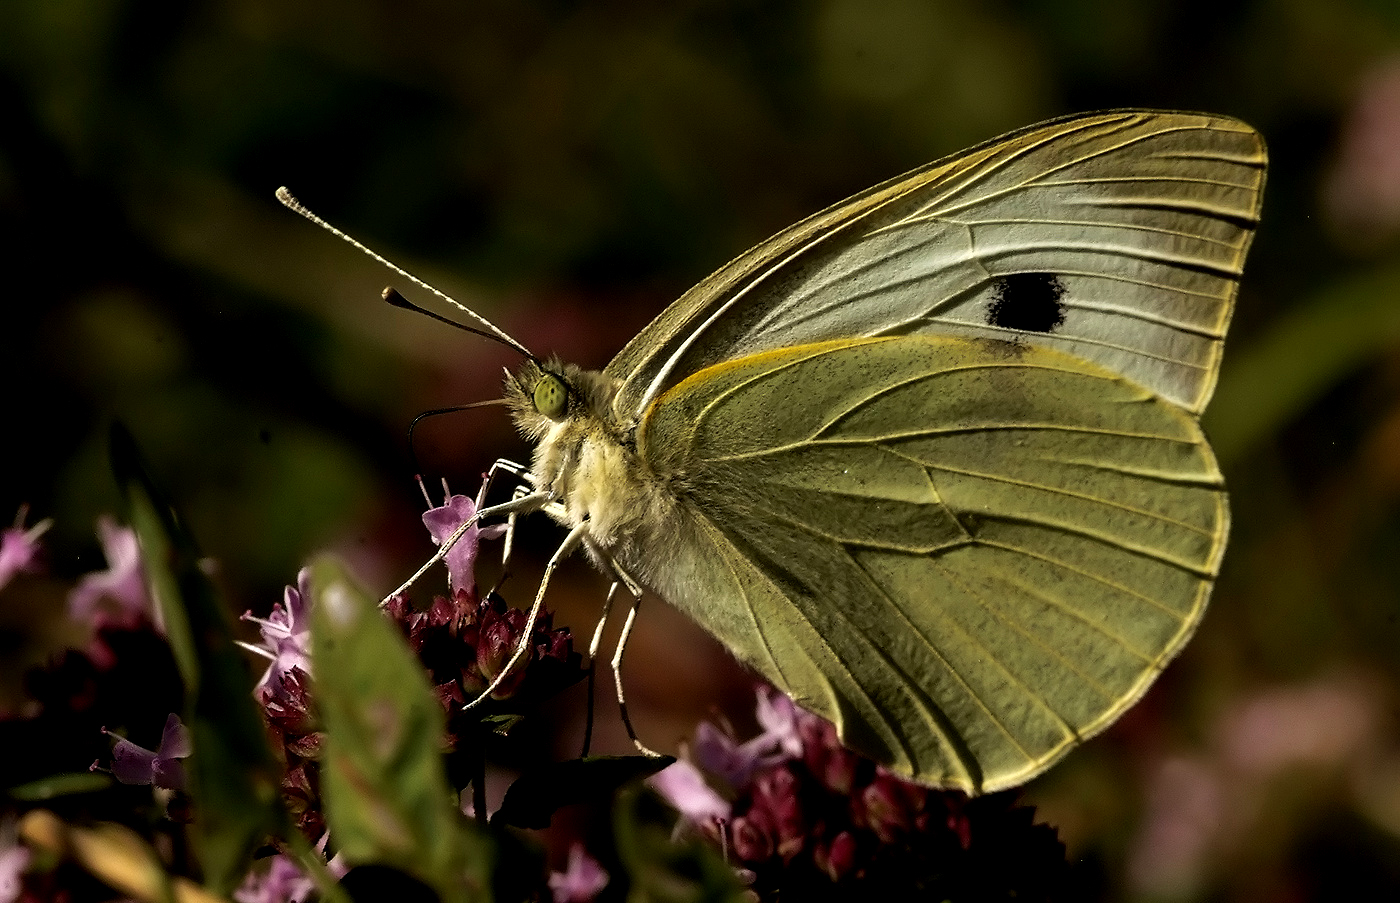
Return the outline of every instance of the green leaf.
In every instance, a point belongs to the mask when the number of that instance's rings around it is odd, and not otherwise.
[[[750,903],[745,890],[734,871],[713,848],[696,839],[677,842],[672,839],[675,815],[648,791],[634,786],[620,792],[614,814],[614,828],[617,851],[630,883],[628,903]]]
[[[565,805],[606,801],[625,785],[658,772],[674,762],[674,757],[636,756],[596,756],[549,764],[533,770],[518,778],[508,789],[500,808],[492,819],[492,823],[532,829],[541,829],[549,826],[554,812]]]
[[[499,736],[508,736],[513,729],[524,721],[524,716],[517,713],[488,715],[481,718],[480,723],[492,733]]]
[[[191,794],[199,808],[194,826],[200,861],[209,884],[217,893],[228,894],[242,881],[254,850],[270,834],[281,834],[287,823],[278,792],[281,769],[268,746],[263,723],[252,696],[253,681],[244,656],[234,644],[232,621],[213,584],[203,570],[197,546],[175,510],[153,481],[128,430],[115,423],[110,434],[111,465],[128,506],[128,519],[136,533],[149,586],[185,685],[185,720],[194,746],[188,769]]]
[[[77,772],[51,775],[6,789],[6,794],[12,799],[27,802],[36,802],[66,796],[100,791],[110,786],[114,782],[110,775],[98,772]]]
[[[380,614],[374,601],[355,586],[338,563],[324,558],[312,566],[312,655],[316,694],[327,733],[322,766],[326,820],[340,850],[352,865],[374,863],[394,866],[434,887],[444,902],[490,900],[492,841],[462,817],[443,767],[445,718],[421,665],[392,624]]]

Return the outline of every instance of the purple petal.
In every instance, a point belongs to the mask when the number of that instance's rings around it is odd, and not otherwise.
[[[283,637],[296,640],[299,645],[306,647],[309,642],[310,621],[309,612],[312,597],[311,570],[308,566],[298,572],[296,587],[285,587],[282,607],[275,606],[269,621],[280,626],[284,630]]]
[[[741,744],[710,722],[702,722],[698,725],[691,753],[696,765],[703,771],[722,779],[732,788],[737,790],[747,785],[756,769],[780,761],[783,757],[777,739],[765,733]]]
[[[178,715],[172,713],[168,717],[157,754],[158,758],[171,759],[178,759],[188,757],[192,751],[192,746],[189,731],[182,723]]]
[[[183,790],[186,786],[186,777],[183,763],[177,759],[167,759],[157,756],[153,761],[151,767],[151,782],[153,786],[169,790]]]
[[[685,817],[697,825],[707,825],[730,817],[730,805],[708,785],[700,771],[688,761],[679,760],[648,779],[647,783],[671,803]]]
[[[157,753],[139,746],[119,736],[114,743],[112,773],[123,784],[151,784],[153,779],[153,768]]]
[[[564,872],[555,872],[550,875],[549,882],[555,903],[590,903],[603,888],[607,886],[610,877],[600,864],[586,853],[581,844],[575,844],[571,849],[567,867]]]
[[[112,735],[114,739],[112,773],[120,782],[128,784],[149,784],[168,789],[184,789],[184,770],[180,760],[191,753],[191,743],[188,731],[174,713],[167,718],[159,750],[154,752],[137,745],[126,739]]]

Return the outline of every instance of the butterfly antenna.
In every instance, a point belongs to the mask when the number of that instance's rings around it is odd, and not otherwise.
[[[381,296],[384,301],[392,306],[418,313],[463,331],[494,341],[506,344],[514,350],[521,350],[528,358],[536,363],[541,364],[538,358],[526,351],[519,345],[504,341],[499,335],[458,322],[410,301],[394,288],[386,286]]]
[[[294,197],[284,185],[276,190],[276,197],[283,205],[350,244],[381,264],[452,305],[477,322],[489,332],[489,336],[518,351],[530,360],[538,360],[523,345],[482,316],[426,282],[392,262],[315,214]],[[453,322],[424,311],[445,322]],[[473,332],[477,332],[467,327],[462,327]]]

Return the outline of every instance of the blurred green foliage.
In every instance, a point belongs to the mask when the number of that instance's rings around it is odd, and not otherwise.
[[[1269,138],[1272,160],[1263,224],[1249,262],[1217,399],[1206,417],[1231,483],[1235,527],[1217,595],[1195,642],[1133,714],[1032,787],[1031,794],[1114,899],[1315,899],[1351,875],[1400,884],[1400,505],[1400,7],[1391,0],[998,0],[688,0],[667,4],[551,0],[136,3],[131,0],[9,0],[0,6],[0,224],[8,276],[0,357],[8,398],[0,517],[28,501],[38,517],[55,517],[53,568],[60,577],[99,568],[92,519],[118,506],[104,451],[108,424],[127,422],[186,513],[237,606],[266,609],[315,550],[335,546],[386,589],[425,553],[404,427],[418,410],[495,396],[507,352],[378,302],[390,274],[277,207],[271,192],[284,183],[314,209],[499,323],[536,350],[597,367],[667,302],[734,253],[848,193],[999,132],[1065,112],[1117,106],[1200,109],[1243,117]],[[654,605],[643,617],[628,679],[666,749],[693,713],[743,683],[713,667],[676,689],[676,622]],[[468,492],[491,458],[525,453],[503,418],[489,410],[424,425],[417,451],[424,471]],[[4,598],[4,642],[14,650],[44,634],[41,610],[13,591]]]

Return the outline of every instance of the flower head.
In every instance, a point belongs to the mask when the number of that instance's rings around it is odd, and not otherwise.
[[[459,587],[450,598],[437,596],[426,610],[417,610],[402,596],[391,599],[386,611],[396,620],[425,667],[449,713],[479,695],[501,670],[524,640],[529,654],[491,695],[497,700],[507,700],[526,692],[542,697],[569,685],[583,675],[579,655],[573,649],[570,630],[552,627],[552,613],[545,609],[538,618],[527,642],[523,633],[528,617],[525,611],[510,607],[495,594],[479,600],[474,593]]]
[[[1033,824],[1033,810],[1016,807],[1012,794],[998,794],[969,801],[961,792],[933,790],[911,782],[842,747],[834,727],[767,687],[760,689],[757,713],[761,735],[742,743],[714,725],[702,724],[690,749],[691,761],[681,760],[652,778],[650,784],[680,810],[682,819],[700,833],[725,842],[735,865],[754,878],[752,886],[761,898],[804,899],[861,893],[877,897],[932,899],[1011,896],[1059,900],[1066,887],[1063,849],[1051,829]],[[1008,871],[996,864],[1020,857],[1034,866]]]
[[[315,888],[313,880],[304,874],[291,858],[282,854],[276,854],[270,858],[265,872],[250,872],[232,895],[237,903],[301,903],[311,895]]]
[[[268,687],[273,687],[296,668],[308,676],[311,672],[310,651],[309,608],[311,597],[310,568],[303,568],[298,574],[296,587],[286,586],[282,603],[275,603],[272,611],[266,619],[256,618],[246,611],[242,619],[258,624],[263,643],[257,647],[247,647],[269,659],[270,663],[255,687],[255,691],[260,693]]]
[[[170,790],[183,790],[185,785],[184,767],[180,760],[189,756],[192,750],[189,732],[173,712],[168,718],[157,751],[152,751],[116,736],[112,756],[112,774],[121,782],[127,784],[147,784]]]

